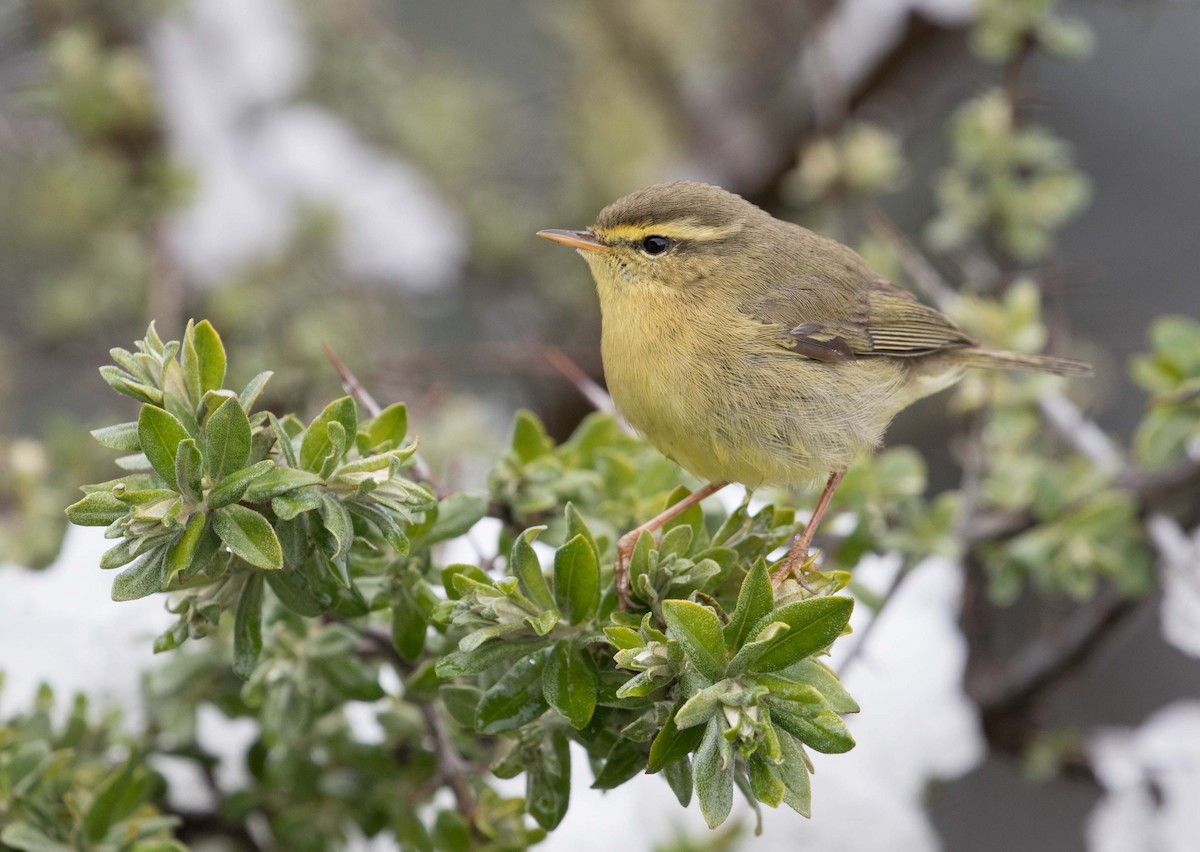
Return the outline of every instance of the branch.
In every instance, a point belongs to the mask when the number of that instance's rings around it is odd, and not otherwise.
[[[543,355],[559,372],[573,384],[580,393],[599,411],[614,416],[618,416],[613,400],[607,391],[596,382],[560,349],[552,345],[547,345],[543,347]]]
[[[906,273],[920,292],[933,302],[935,306],[944,311],[954,306],[960,297],[923,253],[905,237],[889,216],[878,206],[869,206],[864,212],[866,223],[875,236],[889,245],[896,254]]]
[[[358,380],[354,374],[336,354],[330,345],[323,341],[320,345],[342,380],[344,389],[360,403],[372,417],[378,416],[382,410],[381,406]],[[428,485],[437,495],[440,491],[427,465],[418,453],[412,455],[415,476],[418,480]]]
[[[990,742],[1018,752],[1025,745],[1029,728],[1026,718],[1033,704],[1063,677],[1081,666],[1148,599],[1137,600],[1121,597],[1110,589],[1070,615],[1052,638],[1031,642],[1009,662],[997,671],[983,674],[967,682],[968,692],[980,708],[983,724]]]
[[[473,818],[476,804],[469,781],[469,774],[472,770],[470,763],[465,760],[455,745],[451,735],[433,700],[418,703],[427,730],[433,742],[437,771],[435,781],[444,782],[451,790],[454,796],[457,810],[469,821]],[[376,630],[360,628],[349,625],[358,631],[364,642],[389,663],[402,678],[412,674],[414,667],[401,657],[390,637]]]

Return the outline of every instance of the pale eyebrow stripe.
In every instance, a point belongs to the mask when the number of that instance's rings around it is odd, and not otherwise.
[[[601,235],[606,241],[616,241],[626,239],[635,240],[650,235],[656,235],[678,240],[686,240],[709,241],[722,239],[742,230],[743,224],[739,222],[725,227],[715,227],[682,220],[663,224],[640,224],[618,225],[605,229]]]

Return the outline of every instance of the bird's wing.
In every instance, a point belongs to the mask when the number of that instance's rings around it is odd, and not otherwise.
[[[882,279],[873,279],[854,287],[840,286],[836,283],[782,289],[745,307],[746,313],[756,320],[779,328],[781,345],[809,359],[830,363],[844,362],[872,356],[918,357],[949,349],[976,346],[975,342],[942,313],[917,301],[910,293]]]

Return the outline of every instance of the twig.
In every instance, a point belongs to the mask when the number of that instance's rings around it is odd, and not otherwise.
[[[1101,595],[1066,619],[1054,641],[1042,640],[1029,645],[995,675],[981,677],[968,686],[986,721],[1002,717],[1022,714],[1046,690],[1088,658],[1103,641],[1147,599],[1136,600],[1122,597],[1113,590]]]
[[[560,349],[552,345],[543,346],[543,355],[557,370],[573,384],[576,388],[598,411],[616,416],[616,408],[609,393],[597,383]]]
[[[929,299],[941,310],[949,310],[959,301],[959,295],[946,281],[924,254],[905,237],[887,214],[878,206],[868,206],[864,212],[866,223],[875,236],[889,244],[896,253],[907,274],[919,291]]]
[[[372,417],[377,416],[381,413],[382,408],[369,392],[336,354],[330,345],[322,340],[321,346],[328,359],[341,377],[344,389],[360,402]]]
[[[902,564],[897,570],[883,596],[878,607],[874,611],[870,621],[857,634],[857,641],[843,660],[837,672],[839,679],[843,679],[851,665],[863,655],[868,641],[888,604],[893,600],[899,588],[910,573]]]
[[[457,810],[469,820],[473,817],[476,805],[468,778],[472,768],[458,750],[433,700],[418,705],[434,746],[434,753],[438,768],[436,778],[449,786],[454,796]],[[414,668],[400,656],[390,637],[383,633],[369,628],[360,628],[349,625],[359,632],[364,642],[372,648],[390,664],[402,678],[411,674]]]
[[[1114,476],[1126,469],[1126,462],[1116,446],[1095,422],[1085,417],[1080,409],[1070,399],[1059,393],[1046,393],[1037,399],[1038,406],[1047,421],[1082,455],[1086,458],[1101,472]]]
[[[382,408],[369,392],[358,380],[354,374],[336,354],[329,344],[322,340],[321,347],[341,378],[346,391],[359,401],[372,417],[381,414]],[[439,490],[431,472],[418,452],[412,456],[414,474],[418,480],[425,483],[437,494]]]

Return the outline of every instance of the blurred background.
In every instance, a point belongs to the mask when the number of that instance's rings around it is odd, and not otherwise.
[[[584,228],[610,200],[654,181],[687,177],[718,183],[775,213],[856,245],[882,273],[917,289],[933,280],[972,294],[999,293],[1026,273],[1040,281],[1048,348],[1095,360],[1098,374],[1078,403],[1126,445],[1145,405],[1125,366],[1158,314],[1200,315],[1196,251],[1200,214],[1200,3],[1165,0],[650,0],[646,2],[515,0],[0,0],[0,562],[0,599],[15,572],[54,561],[75,485],[107,478],[108,454],[79,440],[81,430],[128,417],[94,370],[154,320],[163,337],[178,337],[189,316],[213,320],[244,380],[274,368],[270,405],[310,413],[340,386],[320,346],[327,342],[380,401],[407,400],[426,455],[448,487],[481,488],[516,407],[532,407],[560,438],[591,408],[545,353],[550,345],[599,381],[599,314],[591,283],[579,259],[533,237],[540,227]],[[1105,787],[1091,771],[1042,777],[989,730],[990,757],[968,762],[921,793],[933,827],[921,837],[951,850],[1119,848],[1099,839]],[[1200,690],[1196,662],[1162,640],[1155,610],[1142,609],[1038,708],[1042,718],[1076,732],[1143,724],[1157,709]],[[887,442],[915,444],[928,459],[935,489],[956,484],[959,466],[945,424],[963,425],[941,397],[905,412]],[[1009,155],[1014,187],[981,185],[977,168]],[[1007,130],[1038,128],[1011,153]],[[850,841],[821,848],[896,848]]]

